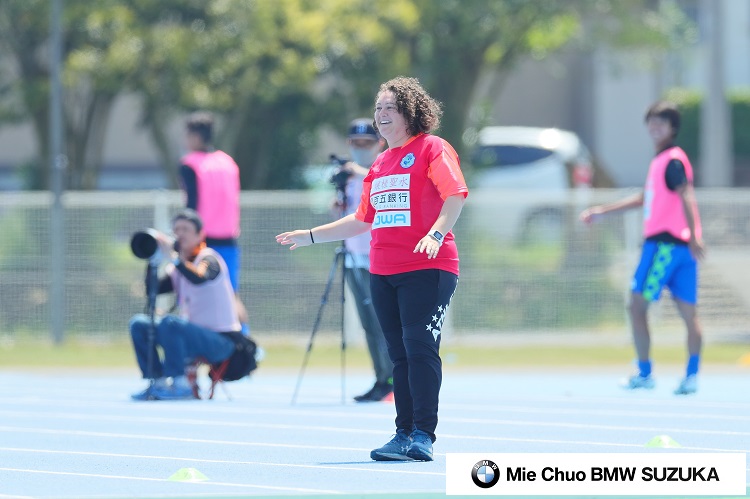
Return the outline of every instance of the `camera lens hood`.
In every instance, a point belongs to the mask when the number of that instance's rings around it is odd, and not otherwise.
[[[158,249],[158,243],[156,238],[157,234],[157,230],[149,228],[145,230],[134,233],[130,243],[132,252],[137,258],[144,259],[149,259],[155,255]]]

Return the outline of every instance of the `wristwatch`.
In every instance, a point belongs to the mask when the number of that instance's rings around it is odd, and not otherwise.
[[[444,237],[444,235],[440,232],[436,230],[434,232],[429,235],[434,238],[436,241],[442,245]]]

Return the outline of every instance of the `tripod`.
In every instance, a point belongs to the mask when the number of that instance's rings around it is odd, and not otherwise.
[[[334,259],[330,269],[327,280],[310,337],[308,343],[303,361],[297,381],[291,404],[295,404],[300,385],[312,350],[314,339],[319,327],[325,305],[328,303],[328,298],[340,263],[341,266],[341,291],[340,295],[341,309],[340,325],[341,337],[341,390],[342,404],[345,404],[345,363],[346,341],[344,325],[345,286],[346,276],[346,260],[347,250],[343,242],[335,251]]]
[[[345,405],[345,366],[346,340],[344,323],[345,305],[345,290],[347,271],[347,257],[351,257],[343,240],[339,247],[335,251],[334,259],[330,269],[320,304],[309,340],[292,399],[291,404],[295,404],[300,385],[310,356],[315,336],[319,327],[325,305],[328,303],[328,299],[339,265],[341,266],[341,291],[340,295],[341,311],[340,321],[341,343],[341,402]],[[339,173],[332,176],[331,181],[336,187],[337,197],[340,210],[342,216],[347,213],[347,199],[345,188],[349,175],[343,175]],[[357,283],[361,287],[360,275],[356,272],[352,272]]]

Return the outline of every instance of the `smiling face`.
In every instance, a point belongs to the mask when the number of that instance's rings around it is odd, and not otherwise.
[[[376,102],[375,109],[374,118],[380,133],[387,142],[390,148],[403,146],[410,137],[407,131],[407,123],[405,117],[398,111],[396,97],[392,91],[384,91],[379,94]]]

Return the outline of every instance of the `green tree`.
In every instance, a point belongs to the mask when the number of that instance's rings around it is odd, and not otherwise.
[[[40,54],[48,35],[48,23],[44,16],[48,11],[48,2],[41,0],[31,0],[27,2],[20,0],[8,0],[0,9],[0,44],[4,58],[13,58],[17,68],[5,63],[0,67],[3,84],[3,122],[17,122],[23,117],[30,119],[35,131],[41,156],[34,159],[32,168],[37,170],[48,156],[48,109],[46,103],[49,87],[49,71]],[[31,175],[39,178],[34,184],[41,189],[47,186],[40,171],[35,171]]]
[[[393,28],[416,24],[417,14],[409,1],[387,10],[362,0],[287,0],[265,1],[227,0],[211,4],[205,20],[166,31],[158,26],[150,36],[142,63],[138,88],[144,100],[144,119],[167,162],[175,162],[174,154],[163,133],[165,123],[177,113],[199,109],[212,110],[222,117],[218,145],[235,157],[241,169],[241,181],[244,189],[285,188],[295,185],[294,166],[303,164],[310,149],[315,145],[318,128],[327,123],[338,123],[361,111],[361,94],[366,93],[371,101],[377,79],[364,86],[349,85],[336,68],[343,66],[382,76],[386,67],[375,54],[398,45],[392,36]],[[408,62],[407,52],[403,50],[402,67]]]
[[[468,132],[485,124],[491,103],[484,102],[475,94],[481,77],[489,76],[494,95],[500,91],[505,79],[524,58],[543,59],[566,47],[574,46],[581,50],[591,50],[603,42],[616,47],[643,47],[665,49],[683,44],[694,36],[694,30],[674,1],[654,3],[647,0],[624,2],[613,0],[570,0],[548,1],[508,0],[402,0],[389,10],[391,17],[378,16],[368,11],[371,2],[349,2],[353,13],[340,14],[349,30],[337,46],[347,48],[327,60],[332,64],[323,77],[329,77],[338,99],[335,109],[343,109],[337,128],[342,129],[346,119],[355,114],[370,113],[378,83],[400,74],[418,77],[431,94],[445,105],[440,134],[461,150]],[[363,37],[376,22],[383,31],[378,35]]]
[[[684,21],[670,1],[657,2],[660,10],[653,11],[649,0],[571,0],[549,1],[511,0],[400,0],[385,7],[370,0],[226,0],[207,2],[200,0],[104,0],[94,3],[83,0],[66,0],[63,23],[66,144],[70,162],[68,188],[94,188],[102,161],[102,149],[113,102],[123,92],[134,92],[142,98],[141,124],[149,129],[165,165],[174,166],[179,145],[169,142],[168,125],[177,115],[200,108],[214,111],[222,117],[218,145],[234,156],[241,167],[243,189],[294,187],[294,167],[305,163],[322,125],[330,124],[340,130],[353,115],[370,114],[379,82],[400,74],[417,76],[434,96],[444,103],[445,114],[440,134],[460,148],[465,131],[482,123],[481,105],[473,94],[483,73],[495,74],[495,92],[518,61],[527,56],[542,58],[572,43],[586,44],[604,40],[617,45],[670,46]],[[6,67],[0,68],[0,96],[12,95],[0,109],[0,122],[26,114],[33,124],[39,146],[38,186],[47,187],[48,65],[45,59],[49,18],[48,0],[4,0],[0,9],[0,50],[15,61],[20,77],[16,81]]]
[[[144,0],[102,0],[94,3],[84,0],[66,0],[62,23],[64,42],[63,50],[64,122],[65,146],[68,162],[65,187],[75,189],[90,189],[95,188],[102,162],[102,152],[113,103],[118,95],[132,86],[139,67],[144,45],[143,38],[156,25],[185,22],[189,24],[203,13],[202,2],[195,0],[173,0],[157,3]],[[48,0],[4,0],[0,9],[0,51],[15,62],[15,68],[4,67],[0,82],[9,82],[9,74],[17,73],[13,83],[0,86],[9,103],[0,108],[0,120],[17,119],[18,109],[27,116],[33,127],[38,146],[38,156],[34,161],[33,186],[46,189],[49,185],[48,145],[49,67],[48,53],[50,12]]]
[[[620,47],[666,48],[684,41],[683,33],[689,24],[673,2],[659,2],[658,11],[650,7],[655,3],[645,0],[620,1],[616,0],[563,0],[559,1],[495,0],[474,0],[469,2],[457,0],[413,0],[419,12],[421,30],[396,35],[411,46],[411,67],[436,98],[444,103],[444,116],[441,135],[460,148],[466,130],[473,126],[481,126],[486,115],[474,93],[481,76],[488,73],[493,77],[491,86],[494,94],[498,93],[507,75],[525,58],[542,59],[567,46],[574,45],[584,49],[602,43]]]

